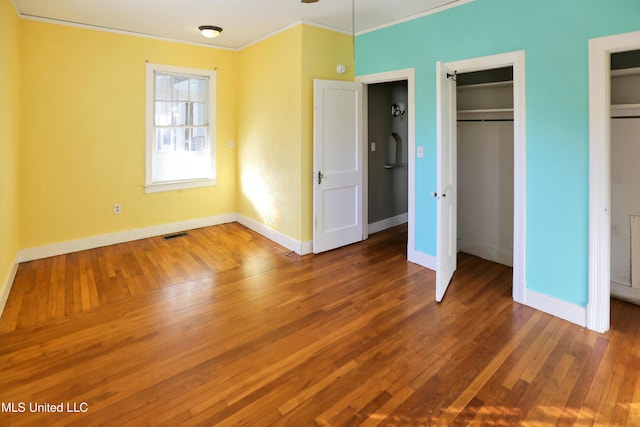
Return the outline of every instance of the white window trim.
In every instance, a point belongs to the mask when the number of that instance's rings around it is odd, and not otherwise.
[[[216,101],[217,71],[211,70],[147,63],[146,68],[146,109],[145,126],[146,132],[145,141],[145,193],[151,193],[213,186],[217,185],[216,150]],[[154,75],[155,71],[189,75],[209,78],[209,139],[212,168],[210,177],[198,179],[178,180],[173,181],[153,182],[154,131]]]

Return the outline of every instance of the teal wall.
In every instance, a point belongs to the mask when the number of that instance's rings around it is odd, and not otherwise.
[[[476,0],[471,3],[380,30],[358,36],[356,40],[356,75],[362,75],[407,68],[416,68],[416,145],[425,146],[425,157],[416,161],[416,246],[419,251],[436,256],[436,202],[428,195],[436,189],[436,105],[435,64],[521,50],[526,54],[527,189],[526,272],[527,288],[585,307],[588,301],[588,191],[589,122],[588,113],[588,39],[640,30],[640,0]]]

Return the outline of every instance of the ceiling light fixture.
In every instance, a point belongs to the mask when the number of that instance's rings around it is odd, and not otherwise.
[[[202,35],[208,38],[214,38],[220,35],[220,34],[223,30],[221,27],[209,25],[204,25],[198,27]]]

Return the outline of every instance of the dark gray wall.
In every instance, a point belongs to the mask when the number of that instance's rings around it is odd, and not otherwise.
[[[368,86],[368,140],[367,144],[368,156],[368,194],[369,224],[400,215],[408,213],[408,119],[406,114],[402,117],[392,117],[391,108],[393,104],[402,104],[407,108],[408,100],[407,81],[374,84]],[[401,147],[397,147],[392,133],[397,133],[402,141]],[[371,142],[376,143],[376,151],[371,151]],[[389,165],[394,161],[395,165]]]

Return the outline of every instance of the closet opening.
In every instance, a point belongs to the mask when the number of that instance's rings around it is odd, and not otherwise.
[[[508,266],[513,268],[514,238],[514,99],[513,66],[456,74],[457,131],[457,245],[458,251]]]
[[[640,180],[640,106],[640,50],[611,53],[610,90],[610,181],[611,185],[610,272],[611,296],[640,305],[640,197],[637,191],[637,184]]]
[[[368,235],[394,227],[408,224],[409,198],[408,178],[409,160],[408,80],[399,80],[371,84],[367,84],[367,184],[367,213]],[[398,228],[400,232],[407,238],[408,231],[406,226]]]

